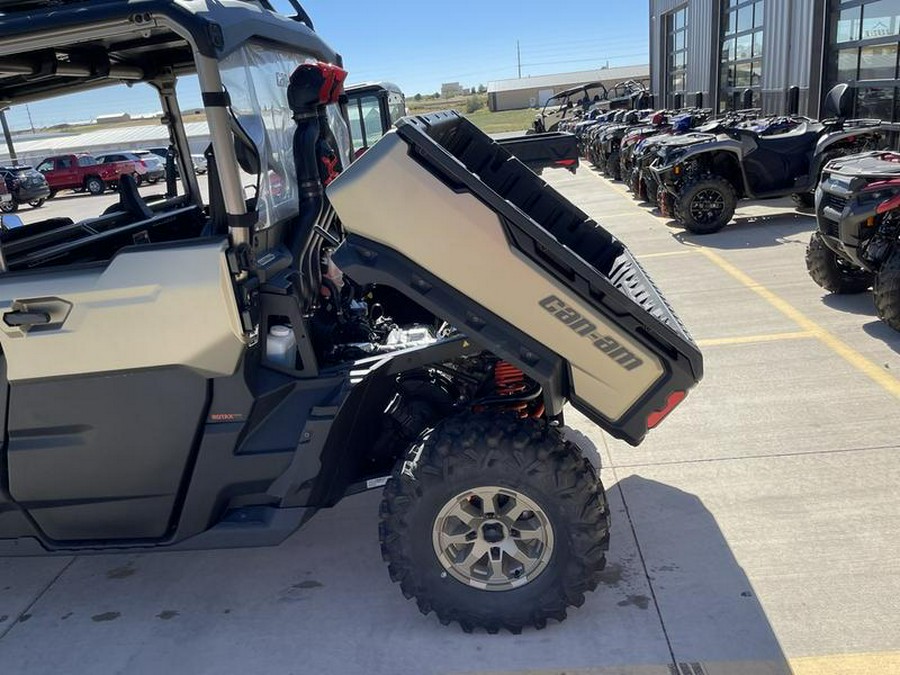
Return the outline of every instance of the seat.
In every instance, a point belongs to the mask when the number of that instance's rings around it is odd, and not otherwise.
[[[154,214],[140,194],[135,180],[133,176],[129,174],[124,174],[119,177],[118,184],[118,191],[119,201],[108,208],[104,211],[103,216],[115,212],[122,212],[131,214],[137,216],[142,220],[152,218]]]

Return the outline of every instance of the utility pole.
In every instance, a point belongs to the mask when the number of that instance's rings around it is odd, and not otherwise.
[[[518,78],[521,79],[522,77],[522,68],[521,57],[520,42],[521,41],[517,40],[517,51],[518,73]]]
[[[32,117],[30,112],[30,108],[28,104],[26,104],[26,109],[31,129],[33,135],[37,134],[36,133]]]
[[[0,108],[0,125],[2,125],[2,129],[6,142],[11,162],[13,166],[18,166],[18,159],[14,147],[6,116],[6,112],[7,108]]]

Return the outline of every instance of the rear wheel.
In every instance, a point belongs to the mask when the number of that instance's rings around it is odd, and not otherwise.
[[[884,262],[875,279],[873,291],[874,301],[877,313],[881,319],[895,330],[900,331],[900,248],[895,247],[893,251]]]
[[[675,214],[678,221],[690,232],[701,235],[715,233],[725,227],[732,219],[736,206],[736,198],[734,190],[729,182],[722,178],[711,176],[702,176],[686,183],[679,193],[675,205]]]
[[[13,213],[17,211],[19,207],[19,205],[15,198],[11,199],[11,200],[0,203],[0,212],[5,213]]]
[[[872,274],[845,261],[827,247],[822,238],[821,233],[817,231],[811,237],[806,253],[806,264],[810,277],[822,288],[836,294],[856,294],[864,292],[872,286],[874,279]]]
[[[103,180],[96,176],[90,176],[85,181],[84,188],[92,195],[100,195],[106,190],[106,186]]]
[[[421,613],[435,612],[443,625],[456,620],[466,632],[481,627],[493,634],[503,627],[517,634],[528,624],[542,629],[550,618],[564,620],[567,606],[581,606],[585,592],[595,589],[605,564],[609,523],[605,494],[591,466],[572,444],[565,441],[558,429],[534,420],[521,420],[507,415],[471,414],[444,421],[422,442],[415,446],[401,469],[395,472],[385,489],[381,510],[380,535],[383,557],[389,564],[389,572],[407,598],[415,597]]]
[[[40,198],[38,199],[32,200],[28,203],[31,207],[36,209],[42,207],[44,204],[46,200],[45,198]]]

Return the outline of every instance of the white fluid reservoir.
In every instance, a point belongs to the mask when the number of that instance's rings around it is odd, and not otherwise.
[[[288,368],[295,368],[296,364],[296,340],[293,331],[290,326],[279,325],[275,325],[270,328],[266,343],[266,353],[268,361],[273,364]]]

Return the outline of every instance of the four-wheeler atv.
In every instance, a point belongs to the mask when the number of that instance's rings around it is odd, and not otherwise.
[[[120,82],[157,89],[182,180],[168,180],[165,198],[148,203],[127,174],[118,184],[119,202],[94,219],[56,218],[0,232],[0,425],[0,554],[24,555],[279,544],[315,513],[358,491],[384,486],[379,535],[391,576],[425,613],[492,632],[560,619],[599,583],[609,536],[609,509],[594,467],[564,435],[564,405],[569,402],[608,433],[636,445],[677,406],[702,376],[702,357],[684,327],[625,246],[466,120],[452,112],[404,119],[352,164],[340,56],[317,36],[298,2],[296,18],[277,15],[266,2],[235,0],[0,0],[0,100],[22,103]],[[178,77],[196,72],[210,129],[208,200],[199,189],[176,93]]]
[[[817,231],[813,233],[807,251],[806,261],[809,274],[818,285],[833,293],[861,293],[873,287],[874,304],[879,317],[896,330],[900,331],[900,211],[900,152],[870,152],[832,161],[825,167],[816,196]]]
[[[680,146],[676,151],[671,148],[665,160],[655,162],[652,168],[658,182],[672,197],[672,216],[688,230],[696,234],[707,234],[719,231],[732,220],[737,198],[766,199],[792,195],[799,204],[809,204],[824,165],[836,157],[876,148],[882,143],[886,130],[879,120],[848,120],[853,101],[853,91],[843,84],[835,87],[826,97],[825,112],[828,119],[820,123],[805,122],[785,133],[765,136],[752,129],[738,128],[735,133]]]

